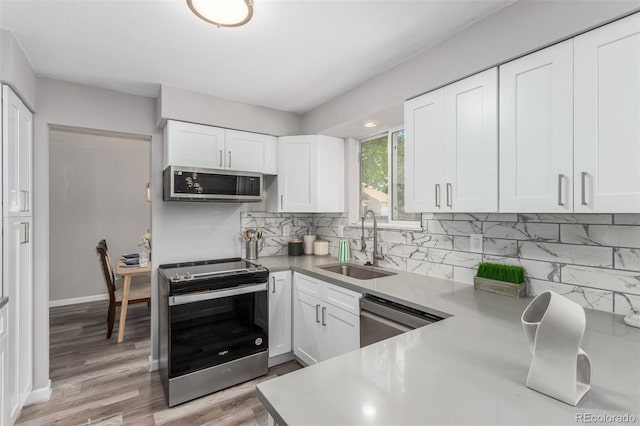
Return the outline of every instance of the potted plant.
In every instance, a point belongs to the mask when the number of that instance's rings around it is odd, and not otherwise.
[[[507,296],[519,298],[526,296],[526,286],[524,278],[524,270],[521,266],[517,266],[489,263],[481,263],[474,279],[474,288],[477,289]]]

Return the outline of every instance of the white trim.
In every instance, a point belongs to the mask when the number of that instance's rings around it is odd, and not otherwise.
[[[150,356],[149,354],[149,372],[157,371],[159,368],[159,359],[153,359],[151,354]]]
[[[47,401],[50,399],[52,391],[51,384],[51,380],[48,379],[47,386],[37,389],[32,390],[29,394],[25,402],[24,406],[26,406],[41,402]]]
[[[98,301],[109,300],[109,294],[101,294],[97,295],[81,297],[57,300],[49,302],[49,307],[55,307],[64,306],[83,303]]]

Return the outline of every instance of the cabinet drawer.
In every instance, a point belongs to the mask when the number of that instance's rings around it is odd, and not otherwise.
[[[324,283],[314,278],[301,274],[295,274],[295,285],[297,290],[323,299],[324,297]]]
[[[361,298],[361,294],[355,292],[332,284],[328,284],[327,289],[327,302],[332,305],[348,312],[359,315],[359,299]]]

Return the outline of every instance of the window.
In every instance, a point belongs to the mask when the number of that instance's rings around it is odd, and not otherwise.
[[[360,140],[360,216],[370,209],[374,212],[380,222],[397,223],[409,223],[420,222],[420,214],[408,213],[404,210],[404,129],[393,129],[387,132],[382,133]]]

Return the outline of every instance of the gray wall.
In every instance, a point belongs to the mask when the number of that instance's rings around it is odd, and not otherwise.
[[[152,191],[151,224],[153,237],[152,274],[152,294],[156,294],[157,279],[156,268],[159,264],[184,260],[205,259],[240,255],[239,234],[240,230],[239,213],[248,210],[264,210],[264,204],[184,203],[162,201],[162,129],[157,126],[157,107],[155,99],[126,94],[104,89],[43,78],[38,81],[37,113],[35,117],[34,166],[34,209],[35,213],[34,238],[35,259],[39,259],[34,270],[35,353],[34,389],[46,387],[48,378],[48,346],[49,254],[49,124],[149,136],[151,137],[151,175]],[[264,133],[296,133],[299,126],[297,116],[288,114],[278,115],[271,110],[258,107],[244,108],[233,123],[237,128]],[[158,348],[157,331],[157,298],[152,300],[152,358],[157,361]],[[216,99],[214,103],[221,117],[238,107],[238,103],[229,103]],[[201,117],[190,118],[182,115],[180,119],[197,122]],[[211,116],[216,117],[216,109],[206,111]],[[204,102],[200,94],[193,104]],[[187,96],[180,101],[186,105],[190,102]],[[224,125],[230,123],[225,121],[209,124]]]
[[[150,204],[145,197],[145,187],[150,178],[150,142],[146,140],[94,134],[50,130],[50,182],[50,265],[49,300],[60,303],[79,303],[68,299],[108,297],[104,276],[95,251],[96,242],[105,237],[114,262],[116,255],[140,251],[137,245],[138,238],[150,227]]]
[[[165,119],[172,119],[193,122],[221,127],[274,135],[279,136],[300,134],[301,128],[301,118],[298,114],[232,101],[217,97],[193,92],[168,86],[162,85],[158,100],[158,122],[163,127]]]
[[[36,103],[37,107],[34,124],[34,256],[36,260],[34,268],[34,390],[47,387],[49,375],[49,322],[48,313],[49,289],[49,125],[57,125],[89,129],[93,129],[149,136],[151,140],[153,199],[157,205],[161,197],[160,178],[156,171],[161,167],[162,145],[162,134],[155,124],[155,100],[51,79],[42,78],[38,80]],[[158,312],[154,303],[152,307],[153,312]],[[156,213],[152,212],[152,225],[154,220]],[[152,167],[157,164],[155,172]]]
[[[305,114],[303,118],[303,133],[322,133],[340,137],[353,136],[364,136],[366,130],[361,126],[365,119],[378,119],[385,125],[396,125],[401,123],[403,101],[433,89],[575,34],[640,8],[640,1],[542,1],[519,1],[460,32],[455,36],[426,50],[413,58],[362,84]],[[390,118],[399,120],[389,123]]]
[[[30,110],[35,111],[36,85],[36,77],[34,72],[25,55],[12,34],[8,31],[4,30],[0,30],[0,81],[11,86],[18,95]]]

